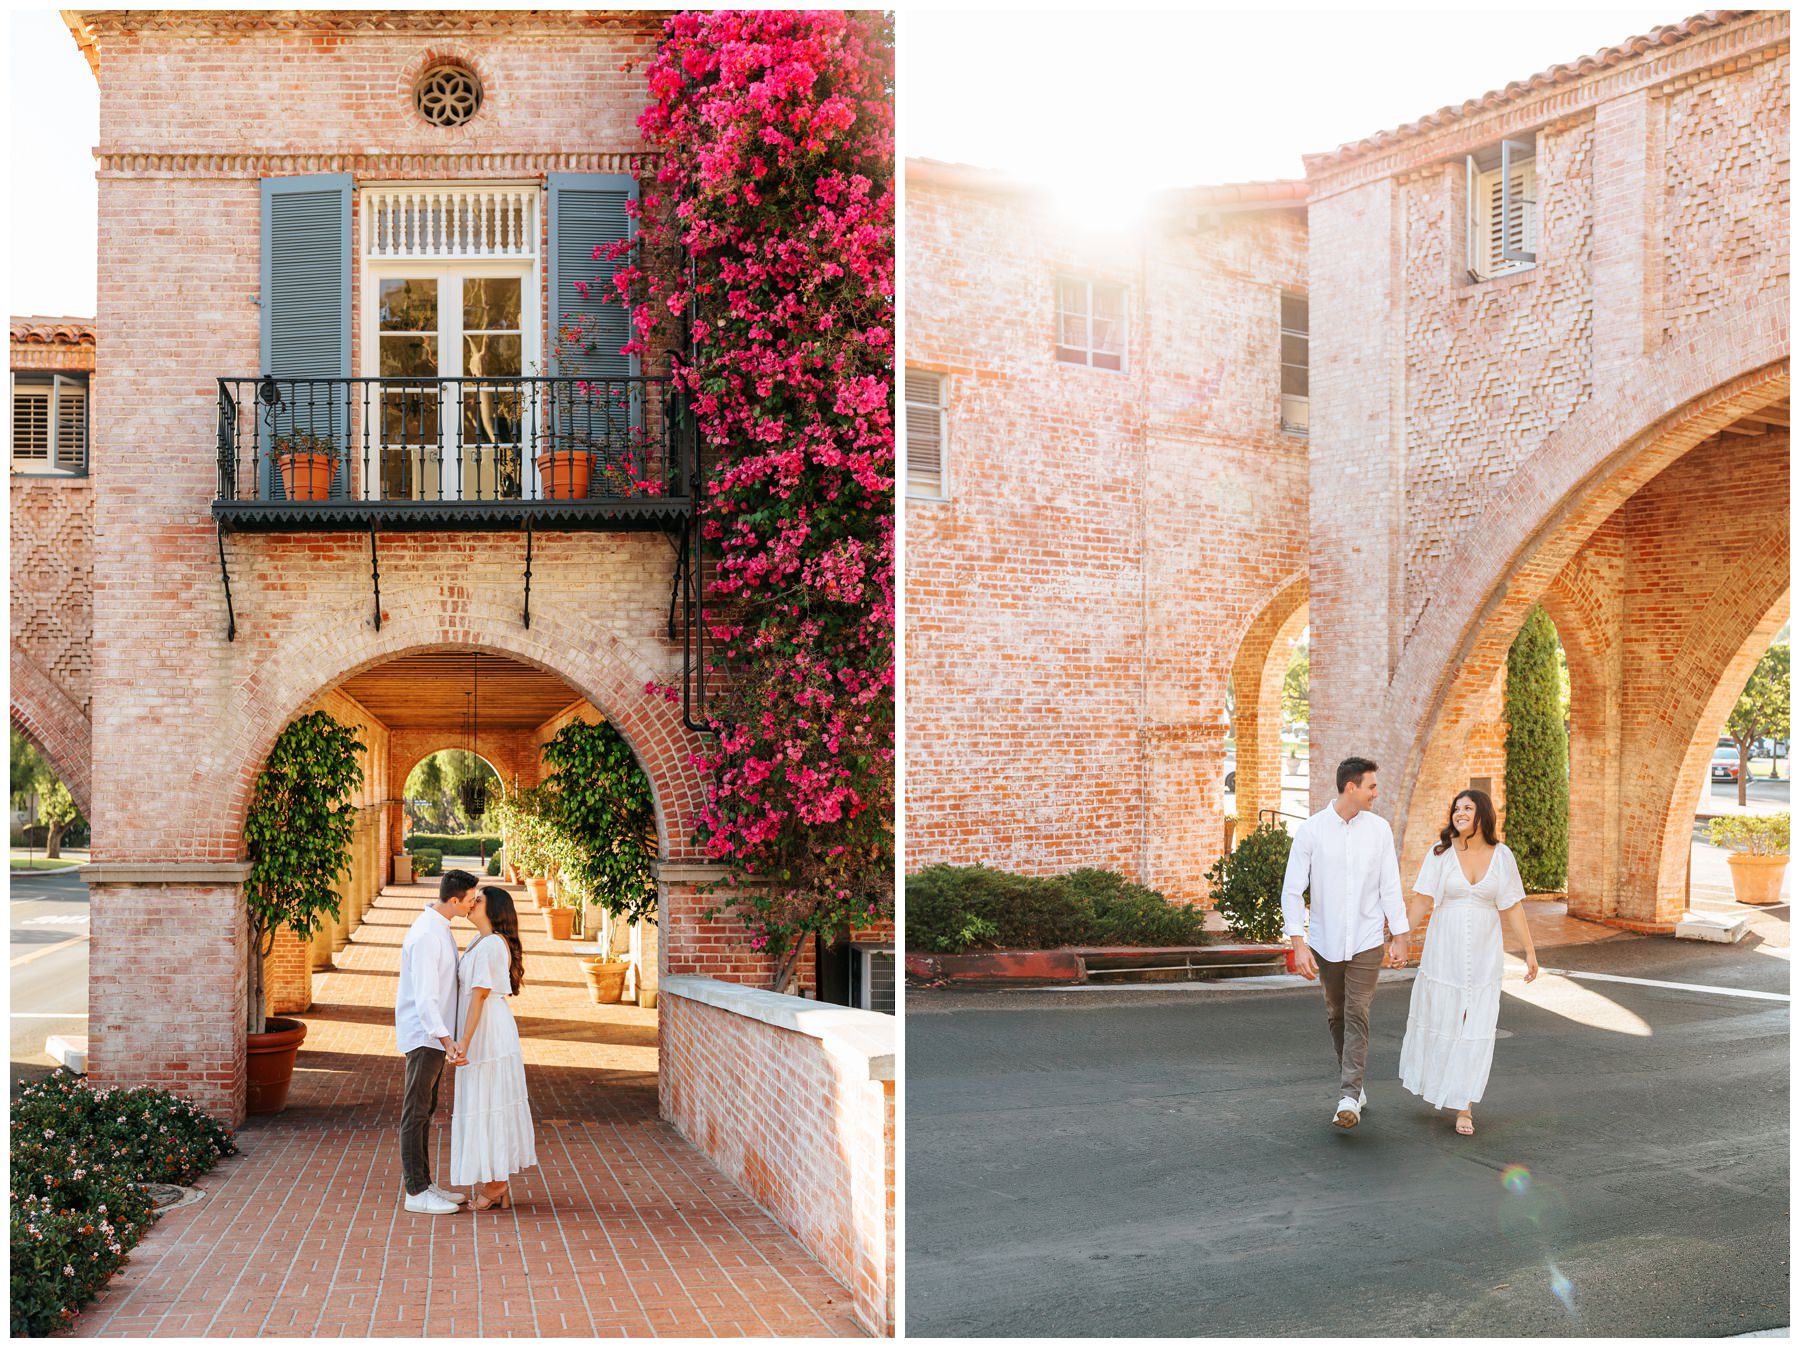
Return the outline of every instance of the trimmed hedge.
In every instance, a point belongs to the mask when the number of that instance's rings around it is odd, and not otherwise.
[[[414,876],[426,877],[438,875],[442,870],[443,854],[435,849],[421,848],[410,851],[414,861]]]
[[[405,838],[404,847],[407,852],[415,853],[421,850],[433,850],[442,855],[461,856],[477,856],[485,854],[491,855],[500,848],[502,840],[499,835],[441,835],[422,833],[413,833]]]
[[[1107,945],[1134,946],[1198,945],[1202,941],[1203,912],[1196,906],[1172,903],[1156,891],[1132,883],[1110,871],[1086,867],[1055,878],[1021,876],[981,866],[934,865],[906,879],[906,939],[908,947],[934,953],[957,953],[970,948],[1029,949]]]
[[[230,1130],[185,1099],[152,1088],[94,1090],[73,1074],[61,1070],[23,1090],[14,1103],[10,1141],[12,1335],[41,1337],[67,1324],[101,1291],[154,1218],[143,1183],[186,1183],[211,1169],[221,1156],[237,1151]]]

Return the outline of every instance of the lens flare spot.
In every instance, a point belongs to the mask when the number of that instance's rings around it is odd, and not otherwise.
[[[1502,1172],[1501,1179],[1503,1188],[1509,1193],[1516,1195],[1522,1195],[1529,1191],[1531,1183],[1531,1173],[1527,1167],[1522,1165],[1507,1166]]]
[[[1562,1274],[1555,1264],[1551,1262],[1549,1269],[1551,1275],[1550,1286],[1553,1294],[1569,1311],[1573,1312],[1572,1282]]]

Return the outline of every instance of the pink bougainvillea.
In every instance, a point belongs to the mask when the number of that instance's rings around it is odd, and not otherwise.
[[[631,307],[632,336],[624,351],[646,355],[669,319],[687,317],[692,354],[674,365],[706,450],[701,529],[709,550],[709,653],[721,690],[709,703],[716,745],[703,761],[711,782],[698,833],[708,853],[732,872],[722,904],[745,922],[751,947],[777,955],[776,987],[784,986],[810,932],[833,934],[891,913],[894,795],[893,45],[890,20],[876,11],[677,13],[647,69],[651,100],[638,125],[661,158],[638,210],[638,238],[618,251],[615,297]],[[684,252],[692,267],[651,264]]]

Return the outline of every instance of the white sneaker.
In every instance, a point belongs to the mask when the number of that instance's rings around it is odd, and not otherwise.
[[[406,1196],[404,1206],[408,1212],[431,1215],[443,1215],[458,1212],[458,1205],[440,1196],[430,1188],[419,1193]]]
[[[449,1191],[434,1183],[429,1187],[429,1191],[454,1204],[459,1205],[468,1202],[468,1194],[459,1192]]]
[[[1346,1095],[1339,1100],[1332,1122],[1343,1130],[1355,1127],[1360,1120],[1361,1112],[1361,1102]]]

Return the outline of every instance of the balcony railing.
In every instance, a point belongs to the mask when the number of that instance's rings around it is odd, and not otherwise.
[[[214,515],[227,526],[250,528],[322,528],[371,522],[404,528],[452,524],[513,528],[527,518],[541,527],[644,527],[686,514],[692,502],[696,463],[693,426],[667,376],[596,379],[540,376],[318,379],[261,377],[219,379],[217,445],[219,479]]]

